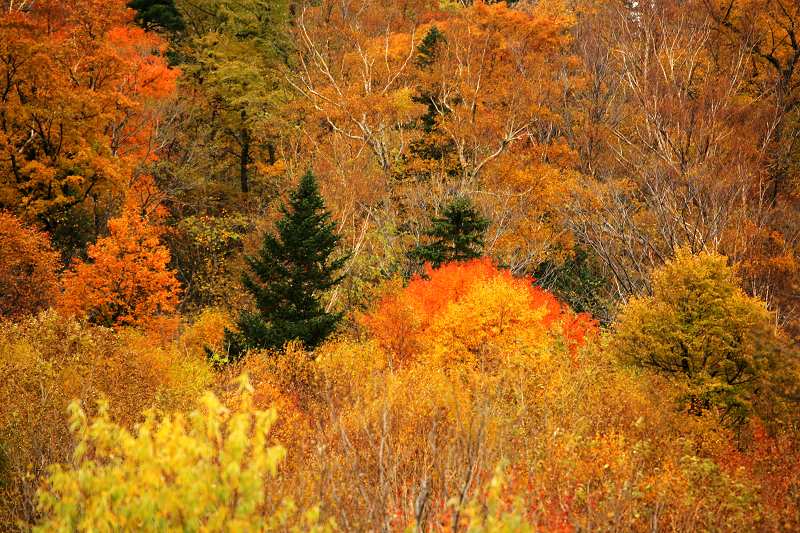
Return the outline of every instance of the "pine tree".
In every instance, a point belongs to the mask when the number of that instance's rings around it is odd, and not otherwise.
[[[267,234],[258,256],[245,258],[255,276],[244,275],[243,284],[256,300],[257,312],[242,311],[237,322],[238,332],[226,331],[225,344],[228,350],[227,360],[236,360],[245,350],[255,348],[281,349],[288,340],[300,340],[306,348],[313,349],[330,335],[341,318],[341,313],[328,313],[321,302],[322,294],[340,282],[341,276],[337,275],[347,258],[330,259],[340,239],[334,232],[336,226],[325,206],[313,174],[309,171],[302,179],[297,189],[290,194],[289,205],[280,207],[284,217],[276,223],[277,235]]]
[[[445,263],[455,261],[463,261],[480,257],[483,253],[484,239],[484,234],[489,225],[489,220],[483,218],[469,199],[465,196],[458,196],[445,207],[442,217],[433,218],[431,228],[426,231],[425,235],[433,240],[430,244],[420,245],[412,251],[410,255],[418,264],[428,262],[435,268]]]
[[[136,11],[136,22],[144,28],[150,30],[154,29],[175,32],[183,30],[185,26],[182,17],[173,0],[131,0],[127,6]]]
[[[417,54],[414,62],[421,68],[427,68],[435,62],[438,54],[438,45],[445,40],[444,34],[434,24],[426,34],[416,49]]]

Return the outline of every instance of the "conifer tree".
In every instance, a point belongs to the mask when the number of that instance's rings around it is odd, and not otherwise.
[[[465,196],[458,196],[445,207],[442,217],[433,218],[431,227],[424,234],[433,240],[429,244],[417,246],[411,253],[411,257],[419,263],[429,262],[435,269],[447,262],[468,260],[480,257],[483,252],[485,232],[489,225],[490,221],[482,217],[470,200]]]
[[[237,322],[238,332],[226,331],[225,338],[228,360],[238,359],[245,350],[253,348],[281,349],[287,341],[300,340],[306,348],[313,349],[330,335],[341,318],[341,313],[331,313],[326,311],[321,301],[322,294],[336,285],[342,278],[337,274],[347,257],[331,258],[339,240],[334,231],[336,226],[325,206],[313,174],[309,172],[303,176],[297,189],[290,194],[289,204],[281,207],[283,218],[276,223],[277,235],[267,234],[258,255],[246,259],[255,277],[243,276],[244,287],[254,296],[257,312],[243,311]]]
[[[131,0],[127,6],[136,11],[136,22],[145,29],[152,30],[163,30],[171,32],[175,32],[183,30],[185,26],[182,17],[175,4],[174,0]]]
[[[435,62],[438,52],[438,45],[445,40],[444,34],[434,24],[426,34],[416,49],[417,54],[415,60],[418,67],[422,68],[426,68]]]

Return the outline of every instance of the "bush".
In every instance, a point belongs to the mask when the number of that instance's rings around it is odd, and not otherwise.
[[[684,398],[689,412],[699,414],[713,407],[719,409],[723,420],[734,426],[741,426],[752,412],[760,410],[772,417],[787,397],[797,392],[797,357],[775,325],[775,320],[762,301],[746,295],[740,287],[733,270],[723,256],[711,253],[692,254],[682,249],[674,259],[653,274],[653,296],[632,298],[623,308],[614,326],[612,349],[623,361],[676,377],[685,390]]]
[[[59,264],[59,254],[52,249],[48,236],[41,232],[25,227],[17,217],[7,213],[0,212],[0,317],[17,317],[36,312],[51,305],[58,293],[58,282],[56,274]]]
[[[151,407],[166,412],[189,409],[211,382],[212,373],[201,356],[194,357],[173,345],[158,345],[142,333],[124,329],[116,331],[63,318],[52,310],[16,323],[0,323],[0,449],[4,450],[5,464],[0,473],[0,524],[31,523],[36,519],[35,492],[49,465],[69,461],[73,447],[66,415],[66,407],[75,398],[93,409],[98,398],[105,396],[113,407],[109,414],[115,422],[125,427],[131,427],[142,419],[142,412]]]
[[[400,362],[427,354],[435,356],[436,346],[444,347],[454,357],[468,359],[490,348],[496,352],[505,350],[513,344],[535,344],[534,336],[546,343],[558,338],[574,349],[584,342],[586,335],[597,330],[589,315],[577,315],[561,303],[550,293],[534,285],[531,278],[516,278],[508,271],[498,268],[488,258],[446,264],[436,269],[427,266],[425,276],[416,276],[403,288],[397,288],[379,301],[373,310],[362,317],[361,321],[387,352]]]
[[[39,494],[39,508],[43,516],[35,531],[154,531],[171,530],[194,531],[331,531],[332,524],[319,524],[317,509],[312,509],[297,518],[292,502],[283,499],[274,509],[270,505],[268,482],[275,474],[287,451],[279,445],[268,446],[270,429],[278,416],[274,409],[264,411],[253,409],[250,383],[243,377],[241,403],[235,411],[228,410],[211,392],[204,396],[200,407],[186,416],[180,414],[158,418],[152,410],[133,434],[110,421],[107,404],[101,402],[98,416],[91,423],[77,402],[70,405],[70,427],[77,441],[72,467],[55,466]]]

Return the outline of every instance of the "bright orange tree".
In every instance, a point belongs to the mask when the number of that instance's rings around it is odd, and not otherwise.
[[[58,290],[58,283],[56,275],[59,261],[59,254],[52,250],[48,236],[41,232],[25,227],[17,217],[8,213],[0,212],[0,316],[15,317],[40,310],[53,302]]]
[[[130,325],[147,327],[155,324],[159,318],[172,313],[176,308],[180,291],[180,286],[174,272],[168,268],[170,253],[160,240],[163,229],[158,225],[159,211],[155,210],[147,215],[137,203],[128,201],[121,216],[108,222],[109,236],[100,239],[88,249],[89,262],[75,261],[71,269],[63,276],[62,281],[65,288],[61,303],[62,310],[69,314],[86,316],[91,322],[107,326],[117,326]]]
[[[0,5],[0,191],[0,207],[7,207],[25,218],[36,221],[56,238],[59,229],[66,230],[83,209],[102,212],[125,196],[133,167],[152,155],[152,138],[164,100],[173,93],[178,72],[168,68],[163,56],[167,44],[162,39],[135,26],[133,11],[127,8],[125,0],[44,0],[27,3],[24,9],[15,9],[13,4]]]
[[[583,343],[588,333],[595,331],[595,323],[588,315],[576,314],[556,299],[552,294],[533,284],[534,280],[528,277],[514,277],[508,270],[497,268],[488,257],[465,262],[453,262],[436,269],[427,264],[425,276],[415,276],[405,288],[393,291],[381,300],[372,312],[362,317],[362,322],[388,352],[394,354],[400,362],[414,357],[422,352],[430,341],[442,341],[452,346],[457,336],[470,337],[478,343],[479,332],[464,329],[486,328],[491,333],[502,334],[504,329],[517,325],[524,329],[534,325],[550,333],[561,332],[565,343],[573,350]]]

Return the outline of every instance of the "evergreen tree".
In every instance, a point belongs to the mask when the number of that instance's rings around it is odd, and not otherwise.
[[[445,39],[444,34],[434,24],[426,34],[416,49],[417,54],[415,60],[416,65],[421,68],[426,68],[430,66],[435,62],[438,55],[438,47]]]
[[[281,349],[288,340],[299,340],[309,349],[316,347],[330,335],[341,318],[341,313],[328,313],[321,302],[322,293],[335,286],[342,278],[337,274],[347,258],[330,259],[340,238],[334,233],[335,226],[321,196],[314,175],[309,171],[302,179],[297,189],[290,194],[289,205],[280,207],[284,217],[276,223],[277,235],[267,234],[258,256],[245,258],[255,276],[244,275],[243,284],[256,300],[257,312],[242,311],[237,322],[238,332],[226,330],[225,339],[229,361],[239,358],[246,349],[257,348]]]
[[[176,32],[184,29],[184,21],[173,0],[131,0],[127,5],[136,11],[136,22],[145,29],[162,29],[167,31]]]
[[[431,228],[426,231],[425,235],[433,240],[430,244],[417,246],[410,255],[419,264],[427,262],[431,263],[434,268],[438,268],[441,264],[453,261],[463,261],[480,257],[483,252],[485,230],[489,227],[489,220],[483,218],[469,199],[465,196],[458,196],[445,207],[442,217],[433,218]]]

